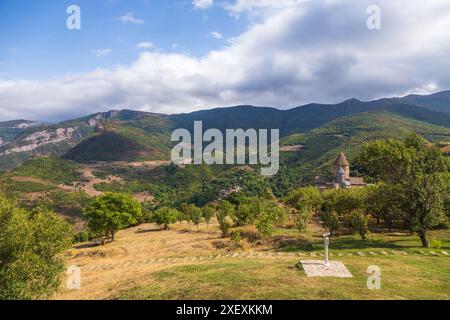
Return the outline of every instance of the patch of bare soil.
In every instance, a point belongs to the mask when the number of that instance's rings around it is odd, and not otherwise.
[[[111,162],[98,162],[86,164],[81,171],[81,177],[80,181],[76,181],[72,186],[58,185],[59,188],[69,191],[83,191],[91,197],[95,197],[104,194],[94,188],[96,184],[107,183],[105,184],[116,182],[122,183],[124,181],[121,177],[109,175],[104,179],[95,176],[93,172],[100,169],[113,167],[116,168],[127,167],[153,169],[160,166],[169,164],[169,161],[150,161],[136,162],[115,161]],[[153,195],[147,192],[134,194],[135,199],[141,202],[153,200]]]
[[[98,196],[102,194],[102,192],[96,190],[95,187],[96,184],[105,183],[117,182],[121,182],[123,180],[119,177],[113,176],[108,176],[107,179],[103,179],[96,177],[93,173],[93,167],[88,166],[81,169],[81,180],[76,182],[71,186],[59,185],[60,188],[69,191],[84,191],[88,195],[92,197]]]
[[[301,145],[291,145],[287,146],[281,146],[280,149],[281,152],[297,152],[302,150],[303,146]]]

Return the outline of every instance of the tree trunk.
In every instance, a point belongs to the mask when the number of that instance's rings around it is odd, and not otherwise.
[[[429,248],[429,241],[427,240],[425,231],[421,231],[420,233],[419,231],[419,236],[422,243],[422,246],[426,248]]]
[[[111,233],[111,241],[112,243],[115,239],[115,233],[113,230]]]

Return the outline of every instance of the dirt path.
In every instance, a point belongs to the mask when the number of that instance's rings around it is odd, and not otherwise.
[[[94,197],[104,194],[94,188],[96,184],[107,183],[105,184],[116,182],[121,183],[124,181],[121,177],[110,175],[103,179],[98,177],[93,174],[94,171],[112,167],[119,168],[121,167],[146,168],[152,169],[160,166],[169,164],[171,161],[155,161],[133,162],[116,161],[114,162],[100,162],[85,164],[83,169],[81,171],[81,180],[74,183],[72,186],[60,185],[57,187],[69,191],[84,191],[87,195]],[[135,199],[141,202],[153,200],[153,195],[147,192],[134,194]]]
[[[72,191],[78,191],[83,190],[88,196],[95,197],[101,195],[103,193],[95,189],[95,185],[100,183],[123,182],[122,178],[115,176],[107,176],[107,179],[103,179],[96,177],[93,173],[94,169],[90,166],[82,169],[81,174],[82,177],[80,181],[74,182],[73,186],[61,185],[57,186],[63,190]]]

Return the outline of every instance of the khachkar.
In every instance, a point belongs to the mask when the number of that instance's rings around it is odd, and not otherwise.
[[[336,277],[345,278],[352,277],[352,275],[341,261],[329,261],[329,248],[331,232],[326,232],[328,233],[323,234],[324,244],[324,248],[325,252],[323,261],[319,260],[304,260],[300,261],[307,276],[310,277]]]

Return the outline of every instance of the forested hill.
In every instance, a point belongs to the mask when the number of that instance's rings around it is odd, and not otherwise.
[[[307,134],[310,138],[320,128],[351,115],[360,115],[358,122],[359,129],[366,121],[371,121],[370,114],[377,113],[389,114],[389,117],[402,117],[403,122],[394,121],[396,126],[402,126],[405,122],[421,124],[409,125],[394,129],[406,129],[414,131],[418,128],[428,127],[431,132],[428,136],[440,137],[438,142],[447,140],[445,130],[450,129],[450,92],[446,91],[428,96],[410,95],[403,98],[388,98],[365,102],[355,99],[348,100],[337,104],[311,104],[287,110],[283,110],[267,107],[239,106],[199,111],[186,114],[167,115],[128,110],[113,110],[49,125],[24,120],[0,122],[0,169],[10,169],[18,166],[31,157],[37,157],[53,154],[75,161],[132,161],[168,159],[171,147],[170,134],[174,128],[183,128],[192,129],[194,121],[203,121],[204,129],[213,128],[223,129],[231,128],[280,129],[281,138],[285,138],[297,134]],[[385,133],[394,128],[379,126],[370,130]],[[352,135],[352,122],[346,122],[349,130],[346,134]],[[324,143],[322,149],[328,148]]]

